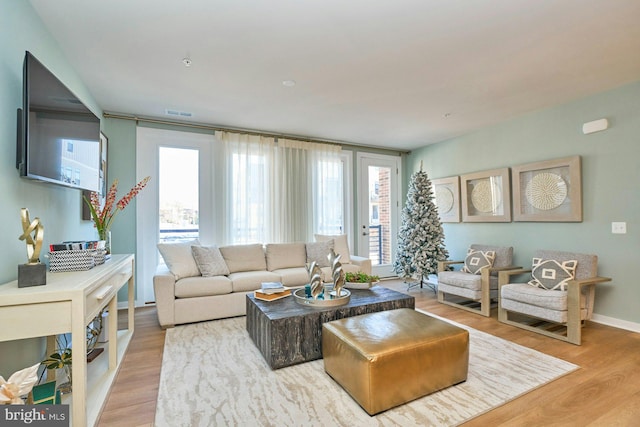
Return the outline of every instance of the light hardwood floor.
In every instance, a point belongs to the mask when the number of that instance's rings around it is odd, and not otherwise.
[[[382,282],[383,286],[411,294],[416,298],[416,307],[432,313],[579,365],[581,369],[527,394],[468,422],[466,426],[640,426],[640,334],[589,322],[583,330],[583,345],[577,346],[549,338],[507,325],[498,322],[495,308],[488,318],[437,303],[434,293],[429,289],[414,288],[407,292],[405,284],[396,280]],[[136,309],[136,331],[100,418],[98,426],[153,426],[165,333],[158,325],[154,306]]]

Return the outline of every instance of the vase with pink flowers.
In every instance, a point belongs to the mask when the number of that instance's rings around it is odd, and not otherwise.
[[[97,192],[92,192],[89,199],[83,195],[83,197],[89,208],[94,225],[98,233],[99,240],[104,240],[106,243],[107,254],[111,252],[111,240],[110,231],[113,221],[117,214],[125,208],[149,182],[150,177],[148,176],[139,182],[124,196],[116,202],[118,179],[114,180],[106,196],[103,207],[101,204],[100,196]]]

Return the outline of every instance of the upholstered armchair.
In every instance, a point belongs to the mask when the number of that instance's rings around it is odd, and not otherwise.
[[[520,268],[512,266],[513,252],[513,247],[507,247],[472,244],[468,250],[465,261],[438,261],[438,299],[440,303],[446,304],[488,317],[490,316],[491,300],[497,301],[498,295],[498,272],[507,269]],[[449,271],[453,264],[464,264],[460,270]]]
[[[531,269],[503,271],[499,273],[499,286],[500,290],[498,314],[499,321],[505,323],[561,340],[580,345],[582,328],[585,321],[592,317],[596,284],[612,280],[597,275],[597,256],[570,252],[540,250],[535,252]],[[530,280],[526,283],[512,283],[512,276],[530,272]]]

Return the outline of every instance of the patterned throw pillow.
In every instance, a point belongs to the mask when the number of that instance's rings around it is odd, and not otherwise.
[[[464,265],[461,269],[462,272],[473,274],[481,274],[482,270],[486,268],[491,268],[495,259],[495,251],[482,251],[476,250],[469,248],[467,254]]]
[[[541,258],[533,258],[532,267],[532,280],[527,284],[549,290],[559,290],[566,291],[567,282],[574,279],[577,264],[577,260],[572,260],[561,262],[554,260],[545,260]]]
[[[223,275],[229,275],[230,273],[229,269],[218,247],[216,246],[192,246],[191,250],[196,263],[203,277],[207,277]]]
[[[330,250],[334,248],[334,241],[335,240],[331,239],[326,241],[312,242],[306,243],[306,251],[307,263],[316,262],[319,267],[330,267],[328,257]]]

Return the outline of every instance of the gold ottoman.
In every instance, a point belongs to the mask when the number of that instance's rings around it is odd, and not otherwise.
[[[469,351],[469,331],[411,309],[398,309],[345,318],[322,324],[322,347],[325,371],[348,392],[367,413],[373,415],[463,381],[467,379]]]

